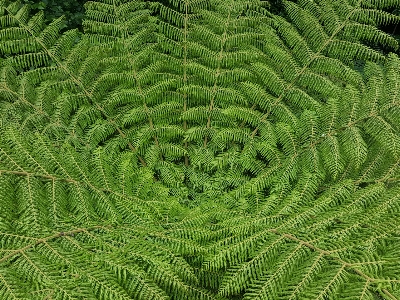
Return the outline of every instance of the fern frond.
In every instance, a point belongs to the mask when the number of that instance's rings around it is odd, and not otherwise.
[[[400,297],[399,230],[400,195],[399,84],[400,65],[398,40],[379,28],[400,22],[395,10],[400,7],[398,0],[317,0],[281,1],[280,14],[266,1],[177,0],[153,1],[129,0],[87,0],[83,34],[74,29],[59,35],[63,16],[45,26],[43,12],[30,17],[29,8],[17,1],[0,0],[0,299],[11,299],[306,299],[395,299]]]

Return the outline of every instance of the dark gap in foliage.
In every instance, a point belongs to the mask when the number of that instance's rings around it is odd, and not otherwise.
[[[273,14],[282,16],[284,15],[284,11],[283,2],[282,0],[274,0],[264,1],[262,0],[259,2],[264,3],[268,3],[270,8],[269,9]],[[292,2],[297,2],[296,0]]]
[[[400,23],[396,23],[394,24],[382,25],[378,27],[381,30],[392,36],[400,43]],[[387,12],[391,13],[400,17],[400,9],[398,8],[396,9],[386,9]],[[386,47],[383,48],[385,54],[392,52]],[[397,49],[396,53],[400,54],[400,48],[398,49]]]
[[[21,3],[24,4],[29,4],[32,10],[30,14],[33,15],[42,10],[45,14],[45,23],[48,24],[53,20],[65,14],[65,22],[64,26],[61,30],[61,33],[71,29],[78,28],[79,32],[83,32],[82,24],[82,20],[84,17],[85,11],[83,5],[88,1],[84,0],[66,0],[62,1],[56,0],[22,0]]]

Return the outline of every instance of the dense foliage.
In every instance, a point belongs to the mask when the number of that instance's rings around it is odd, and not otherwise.
[[[84,15],[84,10],[83,6],[86,0],[62,0],[64,1],[56,0],[22,0],[21,3],[30,5],[31,9],[32,9],[31,14],[35,14],[42,10],[45,15],[45,24],[50,23],[54,19],[59,17],[63,15],[65,16],[65,23],[60,28],[62,32],[71,29],[77,28],[82,31],[82,19]]]
[[[85,2],[84,34],[75,28],[60,34],[65,18],[60,16],[47,25],[43,10],[33,16],[21,2],[0,0],[0,299],[255,299],[400,299],[400,64],[398,39],[378,28],[400,23],[400,17],[389,12],[400,8],[400,0],[315,0],[281,1],[281,13],[275,12],[267,1],[251,0],[98,0]]]

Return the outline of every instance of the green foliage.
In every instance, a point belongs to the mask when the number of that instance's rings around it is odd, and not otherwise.
[[[46,23],[50,23],[54,19],[59,17],[65,15],[66,18],[65,23],[61,28],[61,32],[69,29],[78,28],[82,30],[81,22],[84,16],[84,11],[83,6],[86,1],[82,0],[67,0],[63,1],[55,0],[22,0],[22,4],[29,4],[32,10],[31,14],[36,14],[37,12],[42,11],[45,13]]]
[[[400,8],[399,0],[317,0],[281,1],[283,12],[278,14],[267,2],[255,0],[167,0],[161,2],[133,0],[98,0],[85,2],[84,35],[75,28],[62,33],[65,17],[60,17],[47,24],[43,10],[31,16],[28,7],[19,2],[0,0],[0,205],[0,299],[252,299],[400,299],[400,59],[395,53],[399,48],[398,40],[377,28],[383,24],[399,24],[400,17],[386,11]]]

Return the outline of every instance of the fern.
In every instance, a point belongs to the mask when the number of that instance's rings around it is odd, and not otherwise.
[[[396,39],[378,29],[380,25],[399,24],[400,17],[386,11],[400,7],[399,0],[315,0],[281,1],[282,14],[264,0],[170,0],[166,1],[110,0],[87,1],[83,35],[73,29],[61,34],[62,17],[45,26],[43,12],[31,16],[28,8],[17,1],[0,0],[0,299],[194,299],[400,299],[400,134],[400,58],[394,53],[400,48]]]

